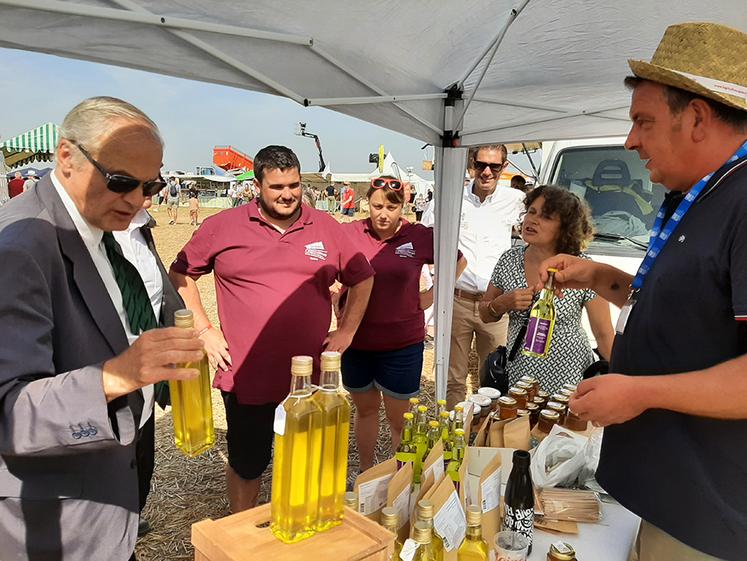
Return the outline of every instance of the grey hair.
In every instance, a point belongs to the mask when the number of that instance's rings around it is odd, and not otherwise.
[[[142,124],[151,130],[154,139],[163,146],[163,140],[156,124],[143,112],[129,103],[117,98],[105,96],[87,98],[74,107],[65,117],[59,129],[60,139],[65,139],[84,145],[89,152],[97,153],[101,143],[112,131],[117,120],[128,120]]]

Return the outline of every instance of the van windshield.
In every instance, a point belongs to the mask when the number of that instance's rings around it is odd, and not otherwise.
[[[648,171],[636,152],[626,150],[621,146],[569,148],[562,151],[550,176],[550,183],[567,188],[589,203],[598,235],[597,241],[629,239],[635,246],[645,247],[657,213],[667,191],[662,185],[651,182]]]

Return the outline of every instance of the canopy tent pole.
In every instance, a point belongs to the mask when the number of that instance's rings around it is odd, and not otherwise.
[[[444,102],[444,133],[442,146],[435,147],[436,166],[435,171],[436,189],[434,196],[435,281],[435,328],[434,355],[436,390],[436,399],[445,399],[448,374],[456,267],[460,221],[457,217],[461,216],[463,185],[465,173],[467,149],[458,146],[458,133],[453,130],[454,115],[462,106],[461,90],[453,86],[449,91],[449,96]]]

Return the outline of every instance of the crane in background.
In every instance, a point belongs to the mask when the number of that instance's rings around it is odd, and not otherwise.
[[[296,135],[304,137],[313,138],[317,147],[319,156],[319,172],[323,172],[325,170],[326,166],[325,162],[323,158],[323,154],[319,136],[315,134],[306,131],[306,123],[300,122],[299,121]]]

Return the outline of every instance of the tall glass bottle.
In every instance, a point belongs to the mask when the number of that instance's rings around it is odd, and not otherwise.
[[[430,542],[434,561],[443,561],[444,557],[444,546],[442,538],[433,531],[434,505],[430,500],[422,499],[417,504],[416,514],[415,537],[417,542],[417,532],[418,524],[425,524],[427,528],[431,531],[431,537]]]
[[[452,458],[447,467],[447,473],[452,480],[457,483],[460,483],[459,472],[460,467],[465,455],[466,444],[464,430],[462,429],[456,429],[452,451]]]
[[[415,397],[411,397],[413,398],[409,398],[410,409],[409,412],[412,413],[414,417],[416,416],[418,411],[418,407],[420,402],[419,398]]]
[[[488,561],[489,550],[487,542],[482,538],[481,517],[482,514],[479,506],[474,505],[468,507],[466,516],[467,520],[467,525],[466,536],[457,553],[457,561]]]
[[[439,422],[435,420],[429,421],[428,440],[428,445],[427,452],[428,454],[439,440],[440,440],[441,434]]]
[[[404,422],[401,440],[399,445],[395,453],[395,457],[397,464],[397,470],[403,467],[405,463],[414,463],[416,458],[416,452],[413,437],[413,417],[412,413],[408,412],[403,414]]]
[[[440,417],[443,412],[448,412],[446,407],[448,402],[444,399],[439,399],[441,400],[437,400],[437,415]]]
[[[322,439],[322,411],[313,396],[311,382],[313,367],[312,357],[297,356],[292,358],[291,375],[291,388],[288,397],[276,408],[274,427],[275,431],[270,528],[273,534],[283,542],[292,543],[313,535],[317,519],[319,500],[319,481]]]
[[[452,441],[450,435],[450,430],[449,415],[448,411],[443,411],[439,414],[440,418],[440,424],[441,438],[444,451],[444,465],[446,466],[452,458]]]
[[[456,429],[464,429],[464,409],[462,405],[456,405],[453,411],[452,428],[452,439],[453,441]]]
[[[412,557],[412,561],[441,561],[443,557],[439,558],[435,555],[432,545],[432,528],[423,522],[416,522],[414,532],[414,540],[417,544],[417,549]]]
[[[394,549],[390,560],[395,561],[400,561],[400,553],[403,545],[398,536],[398,515],[396,510],[392,507],[384,507],[381,512],[381,525],[395,535]]]
[[[541,358],[545,358],[549,352],[555,321],[554,291],[553,286],[556,269],[548,268],[548,279],[537,301],[530,310],[528,326],[522,352],[526,355]]]
[[[505,511],[502,529],[518,532],[527,537],[529,541],[529,549],[531,553],[534,521],[534,501],[533,486],[530,471],[530,454],[526,451],[517,450],[513,454],[513,466],[507,482],[504,499],[505,503]]]
[[[427,451],[428,441],[427,407],[420,404],[415,420],[415,425],[413,438],[416,452],[416,456],[414,466],[413,482],[417,484],[421,482],[422,465]]]
[[[345,396],[339,391],[340,383],[341,356],[339,352],[322,352],[320,365],[321,373],[319,390],[313,396],[322,411],[322,442],[319,507],[317,530],[322,531],[340,524],[343,518],[348,462],[348,448],[351,408]]]
[[[215,444],[215,438],[210,387],[210,378],[208,358],[205,354],[201,360],[194,362],[179,364],[178,367],[198,369],[200,373],[197,378],[189,380],[169,380],[174,428],[175,443],[177,448],[189,457],[194,457],[210,449]],[[174,312],[175,327],[194,328],[193,311],[185,309]]]

